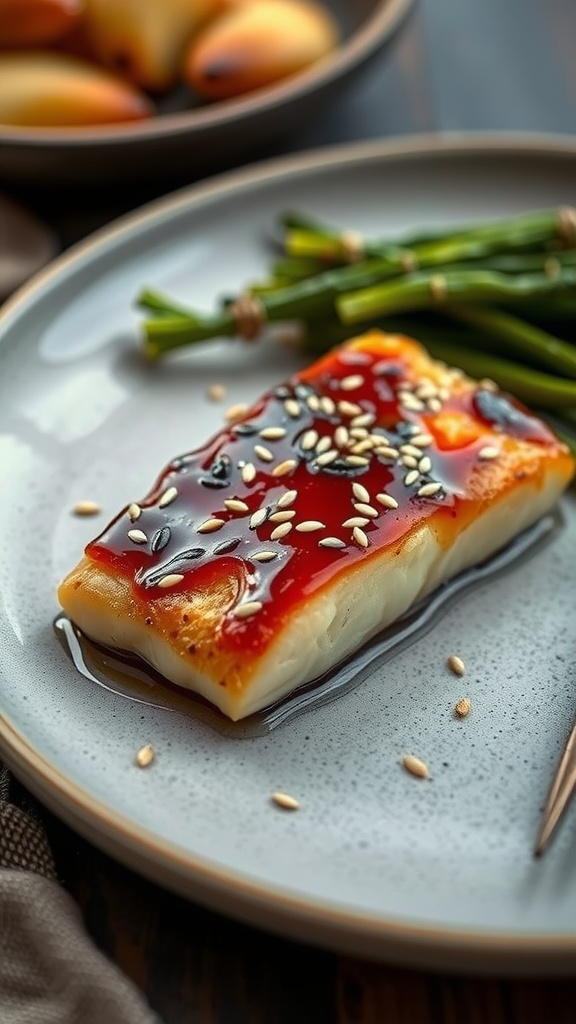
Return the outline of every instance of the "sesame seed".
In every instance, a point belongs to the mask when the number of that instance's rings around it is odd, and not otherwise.
[[[418,478],[419,478],[419,474],[417,469],[411,469],[405,476],[403,481],[405,486],[410,486],[415,483]]]
[[[353,540],[361,547],[366,549],[369,545],[369,540],[365,532],[359,527],[354,527],[352,534]]]
[[[283,404],[285,412],[292,418],[298,418],[301,413],[301,408],[299,402],[292,398],[289,398],[285,400]]]
[[[484,461],[492,460],[498,457],[500,453],[499,449],[493,446],[484,446],[478,453],[478,458]]]
[[[315,450],[318,455],[322,454],[326,452],[332,448],[333,442],[332,438],[328,436],[324,436],[319,439],[315,447]]]
[[[418,463],[418,469],[420,473],[424,475],[430,472],[432,467],[432,462],[429,456],[423,456]]]
[[[375,450],[378,455],[386,458],[395,459],[399,456],[399,452],[396,448],[389,446],[383,446]]]
[[[420,759],[411,755],[404,755],[402,762],[404,768],[412,775],[419,778],[427,778],[429,774],[428,766]]]
[[[320,529],[325,529],[325,524],[320,521],[311,520],[307,520],[297,524],[295,528],[298,532],[313,532]]]
[[[334,414],[336,410],[335,402],[328,396],[323,396],[320,400],[320,408],[323,413],[330,416]]]
[[[411,443],[419,448],[426,447],[433,443],[433,437],[429,434],[416,434],[411,439]]]
[[[259,435],[262,439],[269,440],[278,440],[283,438],[286,434],[286,428],[272,426],[270,427],[266,427],[259,431]]]
[[[455,712],[457,716],[461,718],[466,717],[469,713],[471,709],[471,703],[469,698],[463,698],[455,705]]]
[[[206,394],[209,400],[216,402],[222,401],[226,395],[226,390],[224,386],[220,384],[214,384],[207,388]]]
[[[427,403],[428,408],[431,412],[435,413],[439,413],[442,408],[442,402],[439,398],[435,397],[429,399]]]
[[[225,524],[224,520],[217,518],[209,518],[197,527],[197,532],[202,534],[214,532],[220,529]]]
[[[352,418],[351,425],[352,428],[363,427],[369,427],[373,425],[377,417],[372,413],[363,413]]]
[[[138,544],[146,544],[148,541],[148,537],[143,531],[138,529],[129,530],[127,535],[132,542]]]
[[[176,487],[172,486],[167,489],[163,494],[160,499],[158,503],[158,508],[163,508],[167,506],[173,502],[178,495],[178,491]]]
[[[318,541],[318,545],[322,547],[331,548],[342,548],[346,546],[344,541],[336,537],[328,537],[322,539]]]
[[[131,503],[128,507],[127,512],[128,516],[132,522],[136,521],[140,516],[142,514],[142,510],[139,505],[135,503]]]
[[[354,504],[355,510],[360,513],[360,514],[369,518],[374,518],[378,516],[379,512],[369,504],[362,502],[358,502]]]
[[[89,500],[82,500],[75,503],[73,507],[74,514],[81,516],[88,516],[96,514],[101,511],[101,507],[97,502]]]
[[[249,521],[249,528],[254,529],[263,524],[266,520],[268,516],[268,508],[261,508],[252,514]]]
[[[276,792],[272,794],[272,799],[274,803],[283,809],[288,810],[298,810],[300,806],[299,802],[295,798],[288,794],[281,792]]]
[[[345,461],[347,465],[357,467],[364,466],[369,464],[369,460],[365,456],[352,454],[345,457]]]
[[[435,384],[431,381],[424,381],[418,385],[415,392],[418,398],[425,400],[438,396],[438,390]]]
[[[348,391],[356,390],[364,384],[364,377],[359,374],[352,374],[341,379],[340,384],[341,390]]]
[[[277,511],[273,513],[269,516],[270,521],[278,523],[284,522],[288,521],[292,519],[296,516],[296,511],[292,509],[282,509],[284,510]]]
[[[418,447],[413,443],[407,443],[399,445],[399,452],[404,455],[412,456],[418,459],[422,456],[422,453],[419,447]]]
[[[252,462],[247,462],[242,466],[241,470],[241,474],[243,482],[247,484],[253,482],[256,476],[256,471],[255,467]]]
[[[345,528],[361,528],[365,526],[369,521],[367,517],[354,516],[344,521],[341,525]]]
[[[352,485],[352,489],[354,497],[359,501],[369,503],[370,499],[370,495],[367,489],[361,483],[355,482]]]
[[[362,413],[362,408],[358,405],[344,400],[340,400],[337,407],[339,412],[342,416],[353,417]]]
[[[384,507],[388,509],[398,509],[398,503],[396,499],[389,495],[385,493],[380,493],[376,495],[376,500]]]
[[[248,410],[248,406],[244,403],[237,403],[228,408],[228,409],[225,413],[225,420],[229,423],[234,423],[240,420]]]
[[[317,445],[318,441],[318,434],[316,430],[310,429],[305,432],[302,437],[301,442],[301,448],[306,451],[311,450]]]
[[[255,455],[263,461],[269,462],[273,461],[274,457],[273,453],[269,449],[264,446],[258,444],[254,446]]]
[[[363,427],[351,427],[349,431],[350,437],[360,440],[367,438],[370,435],[367,429]]]
[[[248,601],[237,606],[233,611],[233,615],[237,618],[247,618],[252,616],[262,609],[262,602],[258,601]]]
[[[450,670],[455,674],[462,677],[465,673],[465,666],[463,660],[458,656],[452,653],[447,660],[447,665]]]
[[[334,433],[334,442],[338,448],[343,448],[348,444],[349,440],[349,433],[346,427],[340,424],[336,429]]]
[[[287,459],[277,465],[272,471],[272,475],[275,477],[280,477],[285,475],[291,472],[297,465],[297,461],[293,459]]]
[[[277,557],[277,552],[272,550],[261,550],[253,553],[252,558],[257,561],[262,562],[268,562],[272,560]]]
[[[401,457],[401,462],[404,467],[411,469],[416,469],[418,466],[418,460],[413,456],[409,455],[405,455]]]
[[[292,529],[292,522],[284,522],[275,527],[271,534],[271,540],[279,540],[286,536]]]
[[[227,510],[241,513],[249,511],[249,507],[246,503],[239,499],[226,499],[223,504]]]
[[[314,412],[319,411],[320,407],[320,400],[318,396],[314,394],[307,397],[307,404],[310,410]]]
[[[149,744],[147,744],[140,748],[137,753],[135,758],[136,764],[140,767],[146,767],[154,760],[154,748]]]
[[[325,466],[330,464],[336,460],[339,456],[339,452],[335,449],[333,449],[324,452],[317,457],[315,461],[318,466]]]
[[[280,509],[292,504],[295,500],[298,492],[295,490],[288,490],[278,499],[277,503],[277,507]]]
[[[437,494],[442,488],[442,484],[439,482],[432,482],[422,485],[417,492],[417,497],[431,497]]]
[[[410,393],[407,393],[402,395],[399,399],[404,409],[408,411],[422,411],[424,408],[424,403],[420,400]]]
[[[374,446],[374,442],[370,437],[366,437],[354,445],[351,449],[351,453],[354,454],[360,455],[367,451],[373,450]]]
[[[184,578],[184,574],[173,573],[175,574],[168,574],[160,579],[157,584],[158,587],[164,589],[170,588],[176,585],[181,582]]]

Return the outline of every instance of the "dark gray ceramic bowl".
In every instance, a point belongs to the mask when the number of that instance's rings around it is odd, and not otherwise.
[[[234,100],[199,106],[185,93],[173,94],[166,99],[159,115],[148,121],[86,128],[50,129],[0,127],[0,177],[19,182],[58,183],[101,182],[163,177],[172,169],[194,173],[214,169],[224,162],[246,157],[314,116],[357,76],[390,41],[411,7],[413,0],[325,0],[326,5],[336,14],[342,28],[343,43],[329,58],[308,70],[278,84]]]

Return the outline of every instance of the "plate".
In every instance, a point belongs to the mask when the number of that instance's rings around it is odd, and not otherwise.
[[[0,177],[21,187],[23,182],[79,188],[79,184],[155,180],[165,177],[167,168],[178,167],[178,174],[204,175],[264,153],[264,149],[319,115],[342,92],[353,85],[390,46],[413,7],[413,0],[323,0],[341,26],[342,44],[324,60],[277,83],[230,100],[200,104],[190,90],[180,86],[158,100],[158,116],[140,121],[107,125],[58,128],[13,127],[0,124]]]
[[[151,367],[140,356],[133,298],[145,283],[203,307],[262,273],[269,257],[269,239],[278,211],[295,207],[359,229],[395,233],[576,202],[576,143],[551,137],[412,138],[342,147],[266,163],[169,196],[124,219],[56,261],[6,307],[0,322],[0,750],[12,769],[49,807],[99,847],[165,887],[229,915],[291,937],[382,960],[454,970],[573,972],[576,964],[576,815],[572,809],[547,856],[536,863],[531,851],[545,796],[574,711],[575,670],[574,591],[576,512],[573,491],[560,502],[564,524],[552,541],[499,577],[461,595],[427,633],[337,699],[288,719],[271,732],[241,735],[216,728],[207,718],[130,697],[82,677],[55,636],[56,585],[89,540],[122,505],[146,492],[158,469],[176,452],[193,447],[221,425],[224,406],[207,398],[214,383],[227,388],[226,405],[250,399],[299,365],[291,351],[219,341]],[[424,758],[431,770],[430,781],[415,780],[399,766],[404,752]],[[283,813],[269,798],[278,788],[299,797],[299,813]],[[97,501],[103,513],[91,519],[72,516],[72,507],[83,498]],[[135,767],[135,752],[150,742],[158,755],[147,771]],[[447,672],[446,657],[453,651],[463,658],[468,669],[462,680]],[[454,704],[470,696],[473,711],[465,721],[454,718]]]

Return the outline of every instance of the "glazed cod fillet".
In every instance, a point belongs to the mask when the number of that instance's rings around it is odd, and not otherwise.
[[[478,383],[432,359],[415,340],[372,331],[340,347],[259,399],[241,419],[211,438],[205,446],[173,460],[144,499],[125,508],[86,549],[85,555],[57,591],[63,609],[88,638],[142,658],[175,685],[196,691],[233,720],[248,716],[329,670],[448,579],[494,554],[551,508],[572,477],[574,464],[569,452],[544,423],[488,382]]]

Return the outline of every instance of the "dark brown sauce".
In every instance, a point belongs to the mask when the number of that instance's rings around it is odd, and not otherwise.
[[[80,673],[87,679],[125,698],[169,711],[180,713],[206,724],[221,734],[237,738],[251,738],[266,734],[294,717],[331,701],[359,685],[372,670],[426,634],[457,598],[470,589],[502,574],[552,540],[563,525],[562,513],[557,509],[520,535],[509,545],[482,565],[468,570],[448,582],[346,661],[324,676],[300,688],[272,706],[237,722],[233,722],[197,694],[175,687],[142,660],[130,655],[108,649],[91,641],[63,614],[55,618],[54,627],[59,640]]]

